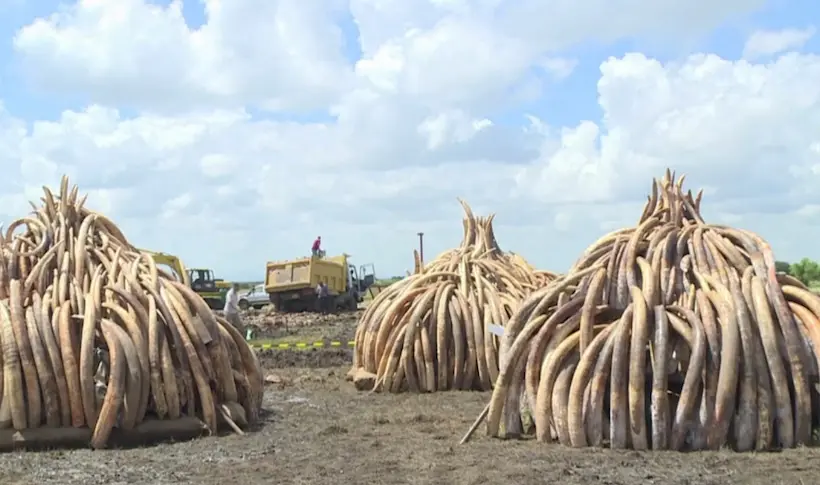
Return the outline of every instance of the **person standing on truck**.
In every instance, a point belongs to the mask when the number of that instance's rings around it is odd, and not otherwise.
[[[244,331],[239,312],[238,301],[238,295],[239,287],[238,283],[234,282],[226,294],[223,312],[226,319],[240,334],[244,335]]]
[[[321,256],[320,255],[321,249],[321,236],[318,236],[314,242],[313,241],[312,250],[312,256],[317,257]]]

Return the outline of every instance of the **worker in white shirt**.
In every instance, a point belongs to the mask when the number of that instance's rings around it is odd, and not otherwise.
[[[238,301],[238,293],[239,287],[238,283],[233,283],[226,295],[223,312],[226,319],[233,326],[242,334],[244,335],[244,331],[239,312]]]
[[[316,290],[318,307],[318,311],[323,314],[330,313],[331,309],[331,301],[329,293],[329,288],[326,282],[320,282],[317,286]]]

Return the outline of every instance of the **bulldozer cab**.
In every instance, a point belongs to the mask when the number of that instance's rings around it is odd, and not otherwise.
[[[210,309],[219,309],[224,306],[227,289],[225,286],[230,287],[230,283],[217,280],[212,270],[203,268],[193,268],[187,270],[187,273],[191,289],[204,299]]]
[[[191,287],[196,293],[218,291],[215,277],[213,271],[209,269],[187,269]]]

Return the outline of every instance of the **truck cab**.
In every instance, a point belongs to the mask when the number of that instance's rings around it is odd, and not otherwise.
[[[357,269],[355,265],[349,264],[348,267],[348,287],[350,288],[357,303],[362,302],[367,289],[371,287],[375,282],[375,266],[372,264],[362,265]]]
[[[375,284],[376,280],[375,271],[375,267],[373,263],[367,263],[369,264],[364,264],[359,267],[359,275],[361,275],[361,279],[359,285],[359,292],[363,294],[371,287]]]

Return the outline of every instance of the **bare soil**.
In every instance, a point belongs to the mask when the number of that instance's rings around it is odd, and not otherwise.
[[[355,335],[356,324],[363,311],[324,314],[309,313],[279,314],[274,312],[271,307],[266,307],[260,310],[249,310],[242,315],[243,324],[252,327],[254,339],[277,343],[292,343],[301,342],[312,343],[318,341],[328,342],[333,341],[345,343],[353,339]]]
[[[129,450],[24,452],[0,454],[0,484],[220,484],[230,483],[323,484],[530,484],[559,483],[566,485],[595,483],[615,485],[626,484],[703,485],[733,483],[748,485],[804,484],[817,483],[820,472],[820,449],[802,449],[763,454],[723,452],[688,453],[615,451],[595,449],[573,449],[530,441],[505,441],[484,437],[480,430],[466,446],[457,443],[488,400],[487,393],[451,392],[422,395],[388,395],[357,392],[344,378],[350,364],[351,351],[344,349],[269,351],[259,355],[268,380],[262,427],[243,436],[231,435]]]

